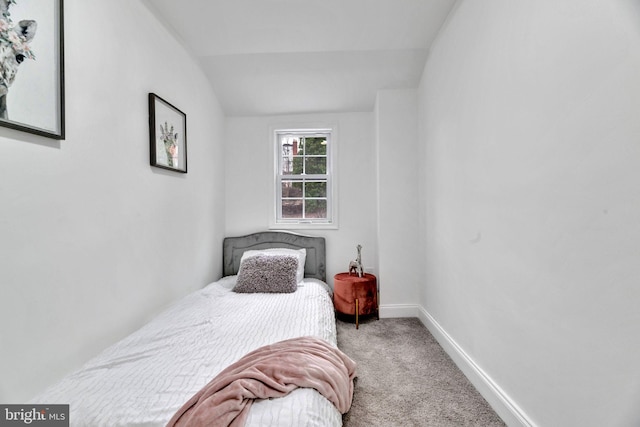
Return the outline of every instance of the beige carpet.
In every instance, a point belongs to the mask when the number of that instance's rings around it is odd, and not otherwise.
[[[370,318],[360,322],[360,327],[357,331],[354,324],[338,319],[337,323],[339,347],[358,363],[358,377],[355,384],[353,405],[344,418],[344,427],[374,427],[411,426],[458,427],[462,426],[495,427],[505,425],[443,350],[422,323],[417,318],[381,319]]]

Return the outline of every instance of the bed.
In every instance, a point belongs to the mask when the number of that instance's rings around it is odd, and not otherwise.
[[[164,426],[182,405],[226,367],[257,348],[291,338],[307,336],[319,338],[337,347],[335,318],[329,288],[325,282],[325,242],[323,238],[280,232],[262,232],[246,236],[225,238],[223,244],[223,278],[179,300],[139,330],[108,348],[75,372],[69,375],[32,400],[34,404],[69,404],[71,426]],[[265,250],[270,248],[304,249],[306,256],[304,263],[304,277],[291,293],[235,293],[244,252]],[[342,415],[331,402],[311,388],[299,388],[280,398],[254,401],[246,422],[246,426],[342,426]]]

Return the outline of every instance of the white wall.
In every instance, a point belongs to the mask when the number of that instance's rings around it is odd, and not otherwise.
[[[640,351],[640,171],[640,78],[640,15],[637,2],[629,0],[595,1],[573,0],[537,2],[494,0],[481,2],[461,0],[441,33],[427,62],[420,90],[420,125],[423,150],[426,230],[421,237],[426,253],[422,307],[525,415],[525,421],[541,426],[636,426],[640,424],[640,373],[637,362]]]
[[[0,267],[2,274],[0,281],[0,402],[21,403],[108,345],[140,326],[169,302],[221,276],[221,243],[224,232],[224,188],[223,117],[216,98],[197,64],[139,1],[116,0],[107,2],[65,2],[67,139],[60,142],[0,128],[0,175]],[[189,172],[185,175],[149,167],[147,92],[154,91],[187,113]]]
[[[226,235],[242,235],[268,229],[271,217],[273,176],[273,148],[272,129],[279,127],[317,126],[321,124],[337,124],[338,137],[335,146],[338,151],[337,165],[339,230],[295,230],[301,233],[326,237],[327,248],[327,281],[332,284],[333,275],[348,269],[349,261],[355,259],[357,243],[362,245],[362,259],[365,266],[376,275],[378,268],[377,261],[378,257],[376,233],[376,175],[374,123],[372,113],[344,113],[283,116],[237,117],[227,118],[226,145]]]
[[[377,188],[378,226],[377,231],[379,251],[379,280],[381,315],[385,317],[416,316],[419,291],[423,275],[418,233],[416,232],[419,221],[419,175],[419,151],[417,109],[417,92],[414,88],[404,90],[382,90],[377,93],[375,112],[377,164]]]

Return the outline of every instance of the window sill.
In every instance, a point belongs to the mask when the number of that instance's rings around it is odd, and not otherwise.
[[[269,229],[272,230],[326,230],[337,229],[339,228],[337,223],[309,223],[302,222],[298,223],[280,223],[270,224]]]

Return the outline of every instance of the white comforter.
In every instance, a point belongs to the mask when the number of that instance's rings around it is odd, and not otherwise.
[[[322,338],[336,346],[336,332],[333,308],[326,284],[314,279],[305,279],[294,294],[237,294],[231,291],[236,278],[232,275],[182,299],[141,329],[106,350],[81,368],[35,398],[31,403],[70,404],[70,421],[73,426],[148,426],[165,425],[177,409],[224,368],[256,348],[285,339],[308,335]],[[299,389],[282,398],[255,402],[252,408],[246,426],[342,426],[342,416],[328,400],[312,389]]]

